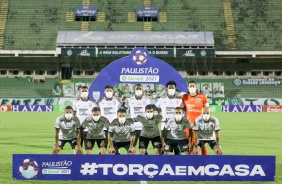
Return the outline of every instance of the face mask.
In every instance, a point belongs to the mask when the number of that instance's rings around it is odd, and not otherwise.
[[[210,114],[203,114],[203,117],[204,121],[208,121],[210,118]]]
[[[142,94],[142,90],[136,90],[135,93],[136,96],[141,96]]]
[[[175,89],[168,89],[168,95],[173,96],[175,93]]]
[[[92,115],[93,120],[97,122],[98,120],[99,122],[100,116],[94,116]]]
[[[181,115],[175,115],[176,122],[177,120],[178,122],[181,121],[181,120],[183,116]]]
[[[196,88],[194,87],[192,88],[188,88],[189,92],[190,93],[195,94],[196,92]]]
[[[105,94],[107,98],[112,98],[113,97],[113,93],[111,92],[106,92],[106,94]]]
[[[152,113],[146,113],[147,120],[148,119],[152,119],[154,114]]]
[[[87,98],[88,96],[88,92],[81,92],[81,98]]]
[[[73,114],[67,113],[65,114],[64,115],[67,120],[70,120],[73,116]]]
[[[124,117],[119,117],[118,120],[120,124],[124,124],[126,120],[126,118]]]

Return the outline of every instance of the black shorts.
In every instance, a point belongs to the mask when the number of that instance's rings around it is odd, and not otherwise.
[[[116,152],[117,153],[120,147],[121,148],[125,148],[127,151],[128,153],[130,145],[130,141],[126,142],[114,142],[113,140],[113,145]]]
[[[202,148],[204,148],[205,143],[208,143],[211,149],[213,149],[215,145],[216,147],[217,144],[215,140],[208,141],[210,140],[207,141],[203,140],[199,140],[198,146],[200,146],[202,150]]]
[[[161,140],[160,136],[155,137],[151,138],[140,136],[139,139],[139,149],[147,149],[148,147],[149,142],[151,141],[153,148],[160,148],[162,147]]]
[[[75,139],[67,140],[59,140],[59,146],[63,151],[63,148],[67,142],[68,143],[70,144],[72,149],[74,149],[77,144],[77,138],[73,138]]]
[[[171,152],[174,150],[172,149],[179,148],[181,152],[189,151],[189,148],[187,147],[188,145],[188,140],[186,139],[179,140],[167,139],[166,141],[166,145],[164,149],[165,152]]]
[[[106,139],[86,139],[85,144],[85,150],[92,150],[95,144],[96,141],[97,144],[99,149],[102,147],[106,147],[105,140]],[[104,142],[104,146],[101,146],[101,143]]]

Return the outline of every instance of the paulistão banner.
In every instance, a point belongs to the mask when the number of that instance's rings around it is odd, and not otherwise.
[[[238,181],[274,181],[275,177],[275,156],[198,156],[188,156],[184,155],[180,156],[148,155],[46,155],[13,154],[13,179],[18,180],[130,180],[134,181],[138,180],[153,181]]]

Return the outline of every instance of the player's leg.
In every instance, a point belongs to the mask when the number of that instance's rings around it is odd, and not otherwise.
[[[67,141],[61,140],[59,140],[58,143],[58,147],[57,147],[54,145],[52,152],[54,154],[58,154],[63,148],[66,142]]]
[[[205,145],[204,146],[201,150],[202,155],[208,155],[208,151]]]
[[[199,141],[198,146],[198,147],[194,149],[193,147],[192,153],[193,151],[193,155],[200,155],[201,153],[202,148],[204,147],[205,143],[204,141]]]
[[[189,154],[188,141],[187,139],[182,139],[184,140],[177,140],[177,142],[180,152],[185,154],[188,155]]]
[[[116,152],[119,148],[120,150],[121,145],[120,147],[120,142],[117,142],[113,141],[113,144],[114,150],[109,150],[109,154],[114,154],[112,155],[117,154]]]
[[[139,139],[141,132],[141,130],[137,130],[135,131],[136,135],[134,143],[133,147],[134,146],[135,147]]]
[[[76,154],[82,154],[82,151],[81,153],[79,152],[78,151],[77,139],[75,139],[77,138],[73,139],[70,141],[69,142],[71,146],[72,149],[74,149]]]
[[[134,154],[129,150],[130,146],[130,141],[126,142],[122,142],[122,147],[125,148],[128,154]]]
[[[223,154],[222,151],[221,146],[216,144],[216,141],[211,141],[213,142],[209,142],[209,144],[211,148],[212,149],[213,149],[216,155],[222,155]]]
[[[173,151],[173,147],[175,146],[174,140],[168,139],[166,141],[166,146],[164,148],[164,153],[162,154],[166,155],[170,155],[168,154]]]
[[[95,143],[94,139],[86,139],[85,142],[85,146],[86,154],[91,154],[92,153],[92,149],[93,149]]]
[[[99,139],[101,140],[97,140],[97,144],[99,148],[101,154],[106,154],[106,149],[107,145],[104,143],[106,142],[105,139]]]
[[[146,151],[148,147],[149,141],[151,139],[141,136],[139,138],[139,154],[144,155],[145,155]]]
[[[151,138],[151,142],[154,149],[154,151],[156,155],[160,155],[161,153],[162,143],[161,145],[161,140],[160,136],[156,136],[158,137]]]

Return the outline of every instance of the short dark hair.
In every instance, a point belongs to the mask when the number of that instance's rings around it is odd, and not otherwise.
[[[138,86],[142,88],[143,90],[143,85],[139,84],[136,84],[134,88],[134,89]]]
[[[82,87],[82,85],[79,85],[77,89],[78,90],[80,90]]]
[[[176,88],[176,82],[174,81],[169,81],[166,83],[166,87],[168,87],[170,85],[174,85]]]
[[[153,104],[149,104],[145,106],[145,110],[149,109],[153,109],[152,108],[154,109],[154,106]]]
[[[87,86],[83,86],[80,88],[84,89],[88,89],[88,87]]]
[[[100,108],[98,107],[94,107],[92,110],[92,112],[99,111],[100,111]]]
[[[151,91],[150,94],[156,93],[156,91]]]
[[[126,113],[126,110],[124,109],[120,109],[116,112],[119,113]]]
[[[192,80],[188,82],[188,86],[190,83],[198,84],[193,80]]]
[[[70,106],[66,106],[65,109],[65,110],[69,109],[73,110],[74,109]]]
[[[106,85],[104,89],[113,89],[113,87],[108,85],[107,86]]]

